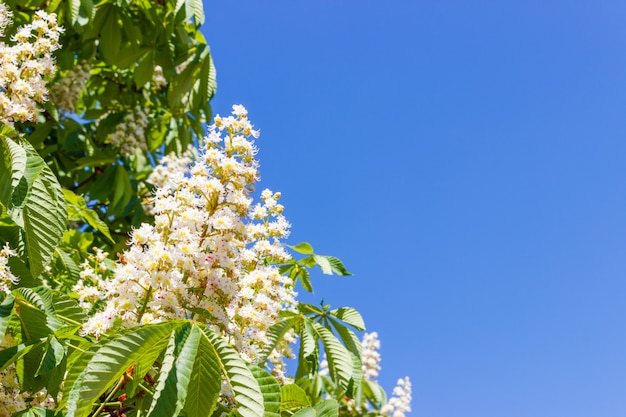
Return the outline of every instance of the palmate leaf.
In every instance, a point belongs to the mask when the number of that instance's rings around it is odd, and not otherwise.
[[[154,361],[158,355],[167,345],[173,331],[181,326],[182,322],[167,322],[156,324],[141,326],[119,333],[94,344],[77,359],[72,363],[67,375],[63,391],[63,398],[61,406],[67,406],[68,417],[85,417],[89,415],[96,401],[120,376],[134,364],[148,356]]]
[[[222,379],[226,380],[238,406],[236,411],[243,417],[263,417],[265,400],[257,380],[238,353],[219,336],[206,326],[186,320],[181,320],[135,327],[101,340],[90,347],[76,359],[70,360],[61,407],[67,407],[67,417],[85,417],[90,414],[99,397],[109,389],[131,366],[135,365],[134,377],[141,378],[146,371],[148,362],[151,366],[158,357],[163,356],[153,397],[150,404],[147,417],[177,417],[183,410],[186,417],[211,417],[220,392]]]

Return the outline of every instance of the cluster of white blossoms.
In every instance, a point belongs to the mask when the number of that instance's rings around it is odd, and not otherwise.
[[[194,161],[195,157],[193,149],[190,147],[182,155],[178,155],[174,152],[167,154],[161,158],[159,165],[155,166],[153,170],[147,178],[147,182],[157,188],[161,188],[176,178],[180,172],[186,172],[188,168]]]
[[[412,392],[409,377],[405,377],[404,379],[399,379],[396,386],[393,391],[393,396],[386,405],[381,408],[381,414],[385,416],[398,417],[405,417],[407,413],[411,411]]]
[[[12,23],[11,19],[12,15],[4,3],[0,3],[0,39],[0,73],[0,121],[9,124],[16,122],[34,121],[38,113],[37,103],[42,103],[47,100],[46,80],[52,78],[56,71],[55,63],[52,52],[60,48],[58,41],[62,29],[57,25],[56,15],[47,13],[41,10],[36,12],[32,23],[21,26],[11,38],[11,44],[7,43],[5,30]]]
[[[130,156],[134,154],[137,149],[144,151],[148,150],[145,138],[145,130],[149,124],[146,110],[139,106],[135,106],[134,111],[125,115],[122,123],[117,124],[115,132],[111,133],[106,137],[105,142],[111,143],[114,147],[119,148],[120,152],[123,156]]]
[[[0,251],[0,292],[3,292],[7,294],[11,292],[11,284],[17,284],[19,280],[16,276],[12,274],[10,269],[8,266],[8,262],[10,257],[16,256],[16,252],[9,247],[8,242]]]
[[[168,170],[168,176],[161,175],[153,200],[154,224],[143,224],[132,232],[129,249],[124,252],[111,280],[99,280],[96,285],[107,307],[96,314],[84,325],[83,332],[98,336],[107,331],[118,317],[127,326],[191,317],[209,324],[224,335],[246,360],[254,362],[268,342],[267,331],[279,318],[279,311],[295,306],[295,294],[292,280],[280,274],[276,263],[285,263],[289,258],[280,241],[288,235],[290,225],[282,215],[283,207],[278,201],[280,194],[266,190],[261,193],[261,202],[253,205],[249,190],[258,179],[258,164],[254,157],[257,151],[251,139],[259,135],[247,118],[247,112],[243,106],[233,106],[233,116],[225,117],[216,116],[196,161],[184,169]]]
[[[97,285],[100,282],[112,277],[114,265],[106,265],[114,263],[108,257],[108,253],[101,250],[100,248],[94,247],[95,254],[91,254],[81,265],[80,279],[72,289],[75,292],[79,295],[78,303],[85,311],[90,312],[100,300],[100,292]]]
[[[11,364],[0,372],[0,417],[10,417],[18,412],[34,406],[50,409],[54,409],[55,405],[53,398],[46,393],[45,389],[34,394],[29,392],[23,392],[17,377],[15,364]],[[0,342],[0,349],[6,349],[15,346],[16,344],[11,335],[6,335]]]
[[[367,380],[376,381],[381,368],[380,363],[381,359],[379,351],[380,347],[380,342],[378,338],[378,334],[375,332],[371,333],[364,333],[362,340],[362,362],[364,378]]]
[[[51,88],[50,93],[52,102],[64,113],[75,113],[75,103],[80,99],[83,92],[85,84],[90,77],[90,73],[92,68],[91,64],[84,60],[77,65],[60,78],[60,80]]]

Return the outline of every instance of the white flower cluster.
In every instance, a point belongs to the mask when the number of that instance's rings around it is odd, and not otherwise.
[[[82,269],[80,273],[81,280],[71,289],[79,295],[79,304],[83,310],[88,312],[92,310],[97,302],[100,301],[100,292],[97,287],[98,283],[103,281],[112,276],[112,268],[107,263],[112,264],[112,261],[108,259],[108,253],[101,250],[100,248],[94,247],[95,254],[91,254],[86,261],[81,264]]]
[[[50,90],[51,98],[52,102],[64,113],[75,113],[75,103],[80,99],[83,92],[85,84],[90,77],[92,65],[84,60],[77,65],[65,74]]]
[[[162,157],[159,164],[153,170],[147,178],[147,182],[157,188],[161,188],[178,176],[180,172],[186,172],[195,159],[193,149],[189,148],[180,156],[173,152]]]
[[[40,10],[36,12],[32,23],[19,27],[15,35],[11,37],[11,45],[0,39],[0,121],[9,124],[16,122],[34,121],[38,113],[36,105],[47,100],[46,80],[52,77],[56,71],[55,63],[52,52],[60,48],[58,41],[62,28],[58,27],[55,15]],[[4,4],[0,2],[0,37],[5,39],[5,30],[11,23],[11,13]]]
[[[406,417],[406,413],[411,411],[412,392],[409,377],[405,377],[404,379],[399,379],[396,386],[393,391],[393,396],[386,405],[381,408],[381,415],[395,417]]]
[[[47,394],[45,390],[33,394],[29,392],[22,392],[17,376],[15,364],[12,364],[0,372],[0,417],[10,417],[19,411],[24,410],[32,406],[36,406],[49,409],[53,409],[55,405],[53,398]],[[7,335],[0,342],[0,349],[6,349],[15,346],[16,344],[11,336]]]
[[[120,149],[120,153],[124,156],[130,156],[134,154],[137,149],[147,152],[147,145],[145,139],[145,130],[148,125],[148,119],[146,110],[137,105],[132,112],[124,116],[123,121],[116,126],[115,132],[111,133],[106,137],[105,141]]]
[[[362,340],[362,362],[364,378],[375,382],[381,368],[380,364],[381,358],[378,351],[380,348],[380,342],[378,338],[378,334],[375,332],[370,333],[364,333]]]
[[[0,292],[3,292],[7,294],[10,293],[11,284],[17,284],[19,280],[16,276],[12,274],[8,265],[8,261],[10,257],[16,256],[16,252],[9,247],[6,243],[2,250],[0,250]]]
[[[107,303],[105,310],[96,314],[84,325],[83,332],[98,336],[109,328],[117,317],[127,326],[188,317],[208,323],[223,334],[245,359],[254,361],[267,342],[267,329],[278,320],[279,311],[296,305],[292,280],[281,275],[274,263],[283,263],[290,258],[279,241],[288,235],[289,224],[282,215],[283,206],[278,203],[280,194],[266,190],[261,193],[261,202],[253,206],[248,191],[258,179],[258,164],[254,157],[256,149],[250,138],[258,138],[258,131],[253,130],[243,106],[234,106],[234,116],[215,118],[215,125],[211,126],[198,160],[189,168],[168,173],[168,177],[156,191],[153,201],[155,217],[154,225],[144,224],[132,232],[129,249],[123,253],[112,280],[99,281],[97,285]]]

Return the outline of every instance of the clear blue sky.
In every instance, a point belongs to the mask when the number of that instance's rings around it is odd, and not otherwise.
[[[228,114],[231,104],[243,103],[262,134],[259,140],[263,187],[282,191],[288,219],[294,224],[290,242],[310,241],[319,253],[339,256],[356,276],[347,278],[316,276],[316,303],[322,298],[336,308],[348,304],[362,311],[369,329],[379,331],[382,344],[382,371],[379,381],[390,391],[398,377],[410,376],[413,386],[413,416],[444,417],[609,417],[626,415],[626,30],[626,3],[615,1],[353,1],[250,0],[207,2],[205,31],[218,70],[218,91],[213,103],[215,113]]]

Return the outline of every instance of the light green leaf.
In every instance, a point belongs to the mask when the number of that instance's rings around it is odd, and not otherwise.
[[[312,254],[314,253],[313,248],[309,243],[305,242],[302,242],[294,246],[289,245],[285,245],[292,249],[300,253],[307,254]]]
[[[378,409],[387,403],[387,399],[386,394],[383,388],[375,382],[368,380],[363,380],[363,390],[365,397],[371,402],[374,407]]]
[[[347,270],[344,265],[338,258],[330,256],[324,256],[328,261],[330,264],[332,271],[341,276],[349,276],[354,275],[348,271]]]
[[[364,321],[360,313],[355,309],[351,307],[342,307],[342,308],[331,310],[329,313],[330,315],[335,317],[352,326],[359,330],[365,330],[365,326]]]
[[[295,384],[289,384],[281,387],[281,393],[282,397],[281,406],[281,410],[292,411],[300,409],[305,407],[310,406],[310,401],[306,393],[302,388]]]
[[[321,339],[324,346],[328,362],[330,374],[331,378],[344,389],[347,389],[353,374],[353,361],[350,353],[340,342],[331,331],[316,322],[312,322],[318,337]]]
[[[338,404],[336,400],[332,399],[328,399],[318,403],[314,406],[316,417],[338,417]]]
[[[69,0],[70,18],[71,25],[73,25],[77,22],[79,15],[81,0]]]
[[[0,303],[0,338],[3,338],[6,332],[7,327],[9,323],[13,309],[14,303],[14,298],[12,294],[4,294],[0,296],[3,299]]]
[[[250,371],[246,366],[246,364],[236,351],[222,339],[216,335],[208,327],[204,327],[202,330],[219,358],[221,368],[225,374],[226,383],[231,391],[234,395],[237,406],[237,411],[243,417],[263,417],[264,413],[264,400],[260,390],[259,384]]]
[[[269,340],[264,351],[260,356],[259,363],[265,363],[268,357],[275,348],[278,343],[284,336],[300,319],[298,316],[295,316],[278,322],[271,326],[268,332],[268,338]]]
[[[248,367],[259,384],[259,386],[263,395],[265,412],[263,417],[280,417],[281,401],[281,389],[275,377],[266,371],[255,365],[248,364]]]
[[[292,417],[316,417],[316,413],[314,408],[309,406],[305,408],[301,409],[295,413],[294,413]]]
[[[187,11],[186,12],[188,17],[194,16],[195,25],[200,25],[204,23],[205,15],[204,16],[203,4],[202,0],[186,0],[185,4],[186,4]]]
[[[199,347],[194,359],[189,385],[186,395],[186,400],[184,408],[187,417],[207,417],[211,416],[217,401],[221,387],[221,375],[220,362],[207,338],[203,337],[199,341]],[[196,324],[192,332],[199,333],[199,329]]]
[[[12,206],[12,196],[13,192],[24,175],[26,167],[26,151],[13,140],[2,135],[3,132],[0,132],[0,146],[2,146],[2,154],[0,157],[0,203],[6,207]],[[2,131],[5,131],[3,126]]]
[[[328,275],[332,275],[333,271],[329,260],[324,256],[313,254],[315,255],[312,255],[315,262],[321,269],[324,274]]]

